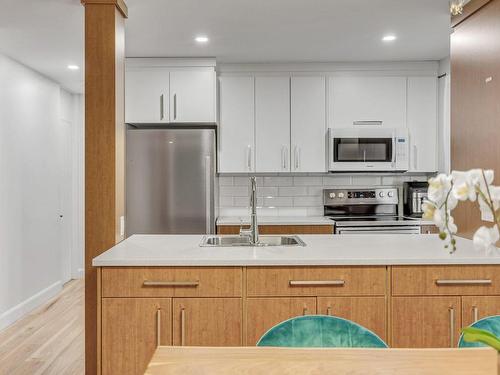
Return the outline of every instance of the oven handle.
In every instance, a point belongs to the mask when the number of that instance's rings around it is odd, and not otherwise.
[[[420,226],[388,226],[384,227],[376,226],[370,227],[335,227],[335,234],[358,234],[377,233],[400,234],[420,234]]]
[[[396,136],[394,132],[392,138],[392,163],[393,165],[396,161],[396,139],[395,141]]]

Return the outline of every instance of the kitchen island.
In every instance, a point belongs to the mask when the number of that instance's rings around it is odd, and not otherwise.
[[[291,317],[306,314],[328,314],[350,319],[374,331],[392,347],[456,347],[461,328],[484,316],[500,314],[500,256],[476,252],[469,240],[457,239],[457,252],[451,255],[443,247],[443,242],[435,235],[380,235],[300,235],[306,247],[200,247],[203,235],[135,235],[95,258],[92,264],[99,269],[98,302],[98,328],[100,340],[100,367],[103,374],[137,374],[143,372],[158,345],[214,346],[253,346],[263,333],[277,323]]]

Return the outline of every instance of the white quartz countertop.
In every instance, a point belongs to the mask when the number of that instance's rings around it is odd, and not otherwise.
[[[259,225],[334,225],[334,221],[328,218],[321,216],[259,216],[258,221]],[[219,225],[240,225],[241,221],[244,224],[250,224],[250,215],[240,217],[236,216],[218,217],[216,224]]]
[[[334,225],[335,221],[327,217],[321,216],[259,216],[258,221],[259,225]],[[246,216],[226,216],[218,217],[216,223],[218,225],[231,225],[250,224],[250,215]],[[416,225],[435,225],[432,221],[415,218],[414,221]]]
[[[475,251],[470,240],[457,238],[457,251],[451,255],[443,246],[443,242],[435,235],[378,234],[374,235],[365,234],[357,235],[300,235],[299,237],[306,243],[306,247],[199,247],[203,235],[134,235],[93,259],[93,266],[101,267],[112,266],[246,266],[343,265],[397,265],[500,264],[500,252],[493,255]]]

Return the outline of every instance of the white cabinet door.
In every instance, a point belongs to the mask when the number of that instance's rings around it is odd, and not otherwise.
[[[220,117],[218,150],[219,148],[219,173],[242,173],[254,171],[254,152],[255,148],[254,133],[254,81],[253,77],[245,76],[223,76],[219,78],[220,87],[219,89]]]
[[[408,114],[407,121],[410,137],[410,171],[427,172],[433,172],[437,171],[437,92],[437,77],[408,77]]]
[[[326,153],[325,149],[326,141],[326,94],[325,77],[318,76],[306,77],[291,77],[291,172],[326,172]]]
[[[329,77],[329,127],[338,128],[343,128],[357,126],[366,126],[375,127],[380,126],[392,128],[406,127],[406,77]]]
[[[200,122],[216,122],[215,99],[216,88],[215,73],[211,68],[204,70],[172,70],[170,73],[170,122],[189,122],[193,123]]]
[[[125,122],[130,123],[165,123],[169,121],[169,70],[158,68],[150,68],[148,69],[142,68],[137,70],[127,70],[125,77]]]
[[[290,77],[255,77],[255,95],[256,137],[256,172],[290,172]]]

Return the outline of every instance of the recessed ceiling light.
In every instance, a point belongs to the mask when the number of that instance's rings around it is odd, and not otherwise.
[[[197,36],[196,38],[195,36],[195,41],[199,43],[207,43],[209,39],[208,38],[207,36]]]
[[[79,70],[79,66],[75,65],[69,65],[66,67],[70,70]]]
[[[388,42],[396,40],[396,36],[391,34],[392,35],[385,35],[382,39],[383,41]]]

